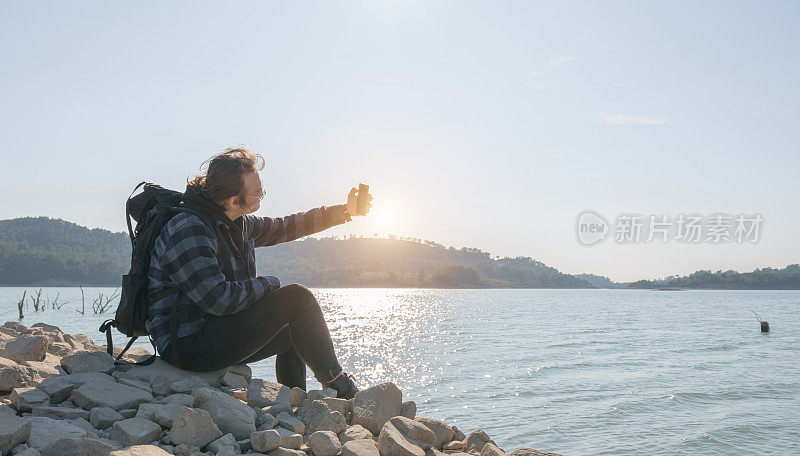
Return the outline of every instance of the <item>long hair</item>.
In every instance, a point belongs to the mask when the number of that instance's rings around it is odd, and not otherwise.
[[[200,167],[202,173],[192,178],[187,178],[187,187],[191,187],[224,210],[224,202],[233,196],[237,196],[241,205],[246,205],[246,194],[243,175],[248,173],[262,170],[264,166],[264,160],[262,156],[243,148],[227,148],[222,152],[215,155],[202,163]]]

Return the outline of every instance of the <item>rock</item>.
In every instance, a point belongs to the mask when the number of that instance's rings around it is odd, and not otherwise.
[[[267,453],[270,456],[306,456],[306,453],[302,451],[293,449],[288,449],[283,447],[279,447]]]
[[[255,421],[255,412],[245,404],[239,400],[220,391],[210,388],[200,388],[194,392],[194,406],[209,412],[214,421],[223,433],[231,433],[238,439],[248,438],[252,432],[256,432]]]
[[[298,387],[294,387],[291,389],[290,402],[291,406],[296,407],[301,406],[303,401],[306,399],[307,395],[306,391]]]
[[[316,456],[336,456],[341,451],[342,446],[336,434],[330,431],[319,431],[312,433],[308,440],[308,445]]]
[[[78,438],[72,437],[70,438],[62,438],[48,445],[45,449],[41,451],[41,456],[106,456],[110,452],[121,448],[118,444],[109,440],[93,438]]]
[[[373,434],[361,425],[351,425],[341,432],[340,432],[338,436],[340,441],[343,445],[352,440],[373,439]]]
[[[168,404],[164,404],[157,408],[154,413],[154,421],[164,428],[171,428],[175,419],[179,414],[181,410],[185,405],[178,403],[172,403]]]
[[[466,436],[459,430],[457,426],[456,427],[455,425],[451,427],[452,431],[453,429],[454,435],[453,439],[456,440],[464,441],[466,440]]]
[[[36,416],[42,416],[62,420],[72,420],[80,418],[89,419],[89,412],[80,408],[60,407],[56,407],[38,404],[40,405],[31,405],[31,413]]]
[[[50,396],[50,404],[58,404],[66,400],[70,395],[76,386],[60,377],[54,377],[52,378],[46,379],[40,383],[40,389]]]
[[[14,415],[6,414],[0,414],[0,455],[8,454],[14,447],[28,441],[29,435],[32,427],[30,422]]]
[[[119,411],[119,414],[125,419],[135,417],[138,411],[137,409],[123,409]]]
[[[83,418],[78,418],[69,422],[73,425],[84,430],[90,434],[96,434],[97,430],[90,422]]]
[[[326,397],[320,400],[326,403],[331,410],[337,411],[343,415],[352,412],[352,401],[344,399],[330,397]]]
[[[285,412],[282,412],[276,417],[280,426],[293,432],[299,434],[303,434],[305,430],[305,424],[300,420],[292,416]]]
[[[281,442],[281,437],[277,430],[266,430],[262,431],[257,431],[250,434],[250,444],[253,451],[265,453],[275,449],[279,447]]]
[[[161,432],[161,427],[151,421],[135,417],[128,419],[115,422],[112,427],[109,437],[113,440],[120,442],[123,446],[140,445],[144,445],[159,439]]]
[[[216,452],[216,456],[236,456],[237,454],[235,447],[232,445],[228,445],[218,450],[220,451]]]
[[[34,416],[29,416],[24,419],[31,423],[31,432],[27,444],[31,447],[41,451],[51,444],[62,438],[80,438],[90,436],[87,431],[71,424],[67,421],[57,420],[51,418]]]
[[[98,429],[106,429],[114,424],[114,422],[121,421],[125,419],[122,414],[119,413],[113,409],[108,407],[96,407],[91,409],[89,420],[92,425],[93,426]]]
[[[382,456],[425,456],[425,450],[431,448],[435,442],[435,437],[434,433],[422,424],[402,416],[397,416],[390,419],[382,428],[378,440],[378,447],[379,451]]]
[[[235,388],[241,388],[248,389],[248,382],[243,375],[239,375],[229,370],[224,373],[221,379],[221,384],[229,386]]]
[[[140,445],[138,446],[133,446],[126,448],[123,450],[117,450],[109,453],[109,456],[171,456],[170,454],[157,446],[153,445]]]
[[[262,430],[273,429],[278,425],[278,421],[276,417],[263,411],[262,409],[258,409],[257,415],[262,417],[259,424],[257,426],[257,430],[261,431]],[[260,415],[258,412],[261,412]]]
[[[466,442],[463,440],[454,440],[450,442],[445,444],[442,449],[445,451],[461,451],[465,450],[466,446]]]
[[[410,419],[415,419],[416,415],[416,403],[413,401],[408,401],[401,404],[401,408],[400,415],[406,417]]]
[[[185,406],[181,406],[180,411],[172,423],[171,438],[172,443],[179,445],[183,444],[195,446],[201,448],[210,443],[223,436],[223,434],[213,420],[211,415],[208,411],[193,409]]]
[[[483,448],[486,443],[492,443],[496,445],[494,441],[481,429],[476,429],[467,436],[465,440],[466,442],[466,452],[469,453],[480,454]]]
[[[150,385],[153,394],[163,396],[169,395],[173,392],[170,386],[172,382],[170,380],[165,374],[161,373],[156,373],[147,380]]]
[[[271,415],[276,416],[281,413],[285,412],[290,414],[292,411],[292,406],[288,403],[279,403],[267,407],[263,407],[262,410]]]
[[[228,446],[233,447],[236,451],[240,451],[240,447],[233,435],[229,433],[224,435],[221,437],[208,444],[204,451],[215,453],[219,453],[224,448]]]
[[[422,424],[432,431],[436,435],[436,440],[434,446],[437,449],[441,450],[445,444],[451,442],[453,439],[454,433],[451,427],[448,426],[444,421],[431,418],[420,417],[414,420]]]
[[[227,386],[221,386],[220,390],[244,402],[248,401],[247,400],[247,388],[234,388]]]
[[[115,379],[110,375],[99,372],[91,372],[89,373],[85,373],[66,375],[62,375],[58,377],[48,378],[42,381],[42,385],[49,382],[63,381],[79,387],[81,386],[90,380],[97,379],[111,382],[115,382]]]
[[[211,387],[216,387],[220,386],[220,379],[227,369],[206,372],[195,372],[181,369],[168,363],[158,356],[152,364],[144,366],[140,365],[131,367],[128,371],[125,372],[125,377],[150,382],[151,378],[157,374],[162,376],[167,386],[171,384],[193,376],[199,377],[206,381]],[[228,369],[232,369],[238,366],[232,366]],[[170,394],[167,392],[160,395]]]
[[[305,425],[307,434],[312,434],[317,431],[324,430],[332,431],[337,434],[347,428],[347,422],[342,414],[331,410],[323,400],[305,400],[301,408],[298,409],[297,416]]]
[[[332,398],[337,398],[337,393],[335,389],[330,388],[326,388],[322,390],[312,390],[308,391],[307,395],[307,399],[312,400],[321,400],[327,397]]]
[[[36,380],[58,376],[64,373],[62,368],[58,365],[59,359],[53,355],[48,354],[44,361],[24,361],[19,363],[20,366],[24,366],[27,370],[29,375]]]
[[[281,439],[280,446],[284,448],[295,449],[299,449],[303,444],[303,440],[302,435],[294,433],[292,431],[279,427],[278,427],[273,430],[277,431]]]
[[[481,456],[506,456],[506,453],[493,443],[487,442],[483,447],[481,451]]]
[[[72,354],[74,349],[72,346],[65,342],[52,342],[48,348],[47,353],[53,354],[57,356],[63,357],[68,356]]]
[[[120,377],[117,381],[121,384],[137,388],[152,394],[152,388],[149,382],[145,382],[140,380],[127,378],[125,377]]]
[[[239,445],[241,452],[249,452],[251,449],[251,443],[250,439],[244,439],[242,440],[238,440],[237,442]]]
[[[95,379],[91,379],[74,391],[72,399],[75,404],[87,410],[97,407],[107,407],[117,410],[128,408],[136,408],[140,404],[153,401],[153,396],[145,391],[132,387],[105,380]]]
[[[134,417],[146,419],[155,422],[155,413],[163,404],[148,403],[144,403],[139,406],[137,411]]]
[[[248,405],[259,407],[271,406],[277,403],[284,403],[289,404],[291,396],[291,389],[287,386],[277,383],[261,379],[252,379],[248,387],[247,399]]]
[[[11,405],[20,412],[29,412],[32,405],[48,403],[49,397],[46,393],[35,387],[24,387],[20,388],[14,388],[11,393],[10,397]]]
[[[189,407],[193,406],[194,398],[192,395],[188,394],[177,393],[165,397],[159,402],[162,404],[178,403]]]
[[[95,372],[99,372],[109,374],[113,372],[115,368],[114,362],[114,358],[106,352],[98,352],[82,351],[61,359],[61,365],[68,374],[74,374]]]
[[[398,387],[392,383],[383,383],[358,392],[353,399],[353,415],[352,424],[360,424],[371,432],[376,435],[380,433],[383,426],[390,418],[400,415],[402,400],[402,393]]]
[[[4,357],[0,357],[0,391],[10,391],[15,388],[30,386],[34,385],[34,379],[31,375],[29,370],[24,366]]]
[[[50,343],[50,339],[42,335],[20,335],[7,342],[1,355],[6,358],[16,362],[31,361],[44,361]]]
[[[529,448],[520,448],[513,451],[508,455],[513,456],[561,456],[560,454],[549,452],[542,451]]]
[[[174,382],[169,385],[171,391],[177,393],[192,394],[196,390],[200,388],[206,388],[210,387],[207,381],[200,377],[196,376],[191,376],[178,381]]]
[[[358,439],[349,441],[342,446],[341,456],[380,456],[376,442],[371,439]]]

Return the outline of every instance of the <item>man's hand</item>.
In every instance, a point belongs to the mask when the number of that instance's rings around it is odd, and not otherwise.
[[[348,213],[352,216],[361,215],[366,215],[371,207],[371,202],[373,198],[371,194],[367,194],[367,203],[365,207],[365,214],[357,214],[357,197],[358,189],[354,187],[350,191],[347,198],[346,208]]]

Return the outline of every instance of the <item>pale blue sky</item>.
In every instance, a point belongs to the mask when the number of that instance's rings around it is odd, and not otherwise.
[[[227,146],[244,145],[265,156],[267,166],[262,174],[269,193],[257,215],[280,216],[325,204],[341,203],[352,184],[370,183],[375,200],[372,216],[326,231],[322,235],[391,233],[433,240],[447,245],[477,247],[500,256],[530,256],[569,273],[592,272],[620,280],[688,273],[698,269],[749,269],[800,262],[798,197],[800,81],[800,6],[795,2],[450,2],[393,1],[307,2],[191,2],[3,2],[0,17],[0,144],[2,166],[0,218],[45,215],[118,232],[124,229],[123,202],[136,183],[146,180],[181,190],[202,161]],[[680,213],[761,213],[765,220],[760,242],[750,245],[604,244],[588,248],[575,242],[575,219],[586,208],[612,219],[621,212],[676,215]]]

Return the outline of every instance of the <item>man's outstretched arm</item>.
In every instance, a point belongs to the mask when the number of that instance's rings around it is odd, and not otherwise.
[[[351,220],[350,214],[347,212],[345,204],[329,206],[323,206],[309,210],[305,212],[300,212],[280,218],[262,217],[251,215],[244,215],[247,226],[248,236],[254,239],[255,247],[269,246],[298,239],[304,236],[316,233]]]

